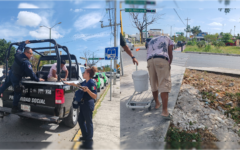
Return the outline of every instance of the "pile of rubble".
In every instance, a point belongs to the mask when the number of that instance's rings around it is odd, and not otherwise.
[[[173,122],[174,126],[179,127],[181,131],[182,130],[194,130],[199,128],[203,129],[207,129],[215,135],[217,139],[221,141],[236,142],[240,141],[240,123],[238,126],[232,119],[225,116],[224,114],[224,110],[219,106],[218,107],[219,110],[215,110],[209,107],[209,105],[206,99],[204,100],[197,89],[196,89],[192,86],[185,84],[183,84],[181,88],[175,109],[173,111]]]

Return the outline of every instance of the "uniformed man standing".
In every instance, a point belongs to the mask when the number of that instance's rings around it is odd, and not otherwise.
[[[34,72],[33,73],[31,62],[30,64],[29,59],[33,56],[33,52],[31,48],[25,46],[30,43],[28,40],[24,43],[21,43],[21,44],[17,50],[17,53],[16,51],[14,62],[9,73],[9,77],[8,77],[3,85],[0,89],[0,93],[3,93],[5,89],[12,85],[14,89],[14,94],[13,105],[11,113],[17,113],[18,111],[18,103],[21,97],[22,92],[23,88],[22,89],[21,83],[22,77],[26,77],[30,76],[32,80],[37,81],[44,81],[44,79],[38,78]],[[24,53],[22,53],[22,51],[24,48]]]

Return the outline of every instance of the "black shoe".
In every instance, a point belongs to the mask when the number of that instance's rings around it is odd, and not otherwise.
[[[85,141],[86,139],[87,138],[80,137],[79,140],[81,141]]]
[[[11,112],[13,114],[15,114],[19,112],[18,107],[14,106],[13,105]]]

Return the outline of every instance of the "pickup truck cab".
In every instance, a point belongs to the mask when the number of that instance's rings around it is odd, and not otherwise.
[[[46,122],[56,123],[58,124],[63,121],[66,126],[73,128],[77,123],[79,109],[73,109],[72,104],[74,98],[75,92],[78,88],[64,84],[60,79],[65,77],[65,73],[60,73],[60,64],[61,60],[65,60],[68,62],[67,67],[69,74],[66,82],[74,83],[77,84],[84,81],[82,75],[85,70],[84,66],[78,64],[76,56],[70,54],[67,47],[57,44],[55,40],[51,39],[45,40],[33,40],[29,43],[47,43],[51,42],[55,47],[45,47],[31,48],[34,52],[40,55],[40,58],[37,66],[37,70],[36,75],[40,78],[46,79],[44,82],[37,82],[27,78],[22,78],[22,84],[24,87],[22,91],[22,96],[19,102],[19,108],[23,111],[15,114],[22,117],[35,119],[40,120]],[[11,113],[12,104],[14,92],[12,85],[3,92],[2,103],[4,107],[0,107],[0,113],[4,114]],[[53,61],[57,62],[57,68],[58,82],[50,82],[46,80],[50,69],[52,64],[41,65],[49,61]],[[56,51],[56,55],[50,55],[46,56],[36,50],[51,49]],[[7,59],[9,56],[12,45],[18,45],[21,43],[11,43],[7,51]],[[66,55],[60,55],[58,49],[61,49],[66,52]],[[9,67],[6,65],[6,69]]]

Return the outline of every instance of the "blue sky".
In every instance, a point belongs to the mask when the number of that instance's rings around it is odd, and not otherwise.
[[[110,7],[106,1],[86,1],[82,0],[56,1],[0,1],[0,39],[6,39],[7,41],[16,42],[28,40],[43,39],[49,39],[49,29],[38,26],[45,25],[43,26],[51,27],[57,23],[62,22],[61,24],[55,26],[52,30],[52,38],[56,40],[61,45],[67,46],[71,54],[75,54],[78,58],[82,56],[84,51],[93,52],[95,53],[95,57],[99,57],[103,58],[104,56],[105,47],[114,47],[114,38],[110,27],[105,28],[101,28],[101,23],[98,21],[103,21],[103,25],[109,24],[109,14],[105,9]],[[105,61],[97,63],[98,66],[103,65],[110,64],[110,61]],[[49,42],[44,44],[34,45],[29,45],[30,47],[43,46],[48,46]],[[84,63],[84,60],[77,59],[79,63]],[[116,18],[119,24],[119,12]],[[113,3],[109,3],[111,8],[114,7]],[[117,7],[119,10],[119,2]],[[120,33],[120,29],[118,26],[118,30]]]
[[[207,32],[211,34],[223,32],[229,32],[232,28],[232,36],[234,33],[234,26],[236,26],[235,30],[235,34],[240,33],[240,8],[239,10],[240,4],[240,0],[234,0],[236,1],[231,0],[230,5],[226,6],[224,5],[224,1],[221,3],[218,2],[218,0],[189,0],[185,1],[181,0],[176,0],[178,7],[178,9],[173,0],[157,0],[157,5],[155,6],[147,5],[147,8],[157,9],[157,13],[162,16],[160,20],[153,24],[148,26],[148,29],[163,29],[164,33],[170,33],[170,27],[172,24],[172,33],[179,32],[183,32],[186,27],[187,21],[184,19],[190,18],[191,20],[189,22],[190,27],[196,26],[200,26],[200,28],[203,32]],[[123,23],[123,30],[128,34],[135,34],[140,32],[135,28],[133,28],[129,14],[125,12],[122,13]],[[218,8],[226,8],[224,7],[231,8],[235,8],[237,9],[232,9],[230,13],[226,14],[222,11],[222,12],[218,11]],[[121,8],[130,8],[130,5],[123,4]],[[175,8],[182,20],[181,21],[173,9]],[[149,17],[153,16],[149,14]],[[139,6],[140,8],[144,6]],[[183,25],[182,21],[185,23]]]

